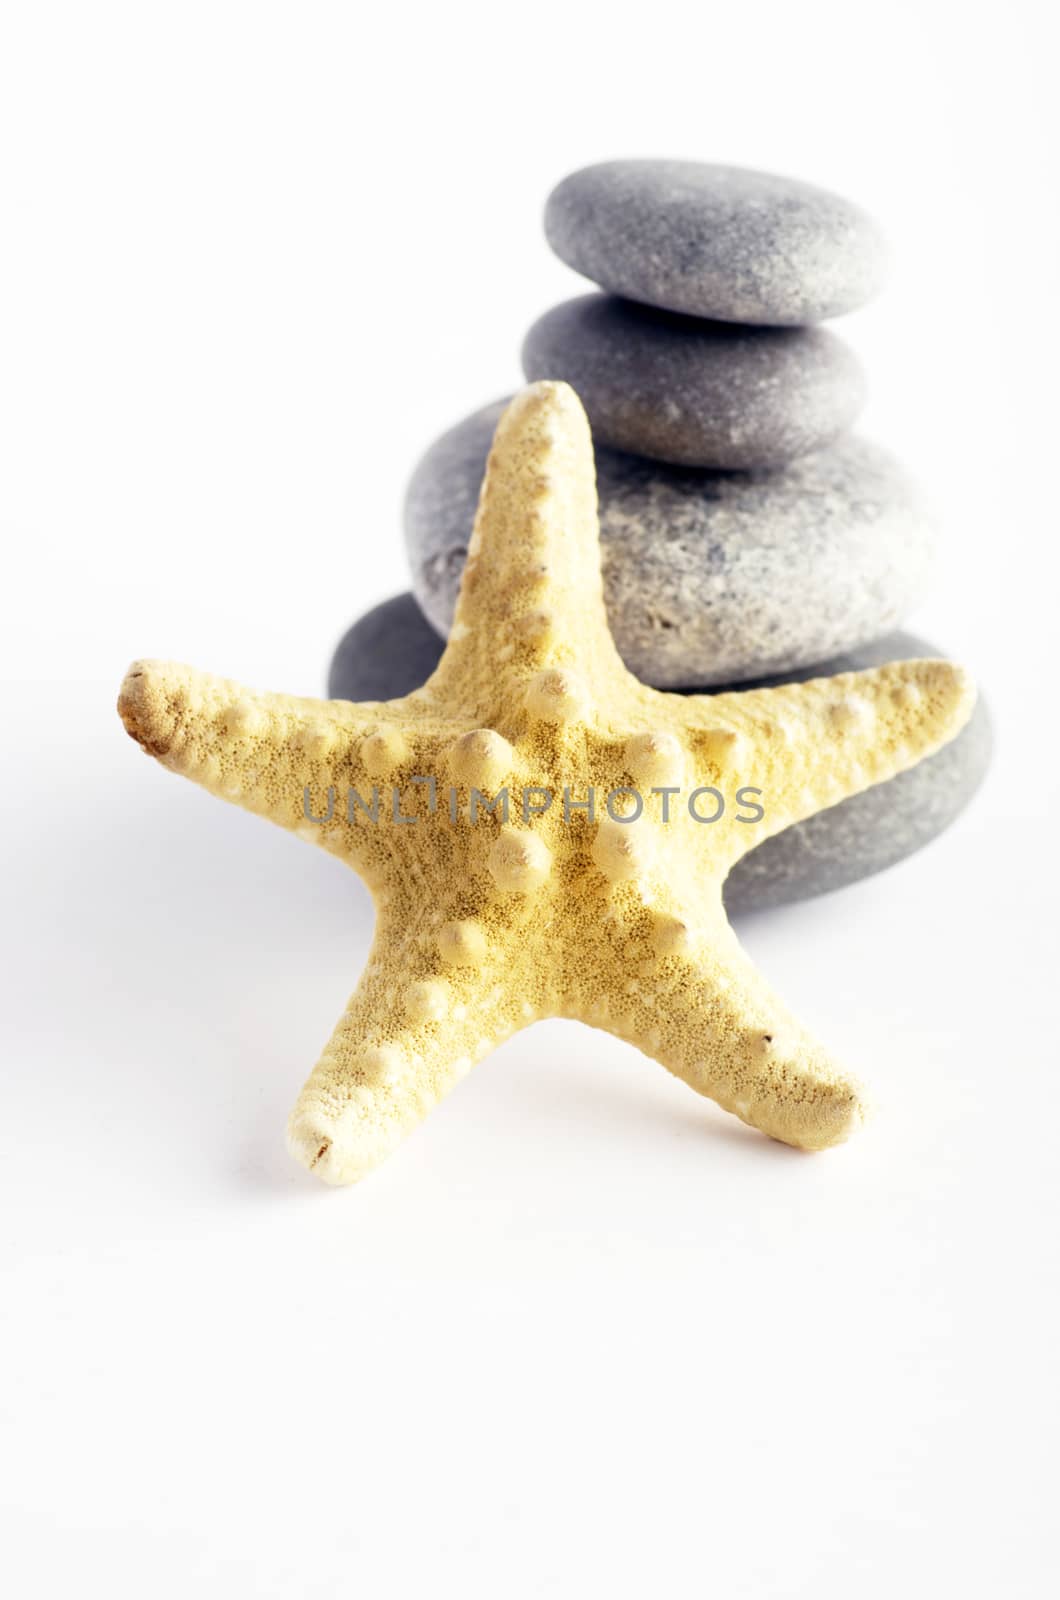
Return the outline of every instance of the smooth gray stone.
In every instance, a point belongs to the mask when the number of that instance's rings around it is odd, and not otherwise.
[[[338,644],[328,672],[327,693],[333,699],[381,701],[403,697],[424,684],[440,660],[445,642],[427,621],[413,594],[404,592],[374,607],[354,622]]]
[[[627,665],[645,682],[664,688],[734,682],[813,663],[882,636],[898,625],[919,597],[934,545],[933,531],[907,475],[883,450],[848,436],[781,469],[751,473],[716,473],[672,467],[601,447],[596,451],[605,592],[615,642]],[[468,417],[439,438],[421,460],[409,485],[404,520],[414,591],[431,624],[448,635],[493,430],[506,402],[499,402]]]
[[[328,697],[358,701],[379,701],[400,698],[420,687],[429,678],[442,654],[443,641],[427,622],[414,597],[407,593],[389,599],[363,615],[349,628],[337,647],[328,674]]]
[[[563,261],[608,291],[660,308],[726,321],[786,326],[812,323],[856,309],[874,296],[885,279],[887,249],[877,225],[858,207],[838,195],[797,180],[743,168],[676,160],[614,160],[575,171],[557,186],[547,200],[544,223],[549,245]]]
[[[943,832],[968,803],[987,771],[993,745],[989,716],[981,697],[968,725],[953,741],[912,769],[789,828],[760,845],[737,864],[726,882],[724,896],[730,913],[744,913],[815,896],[872,875],[913,853]],[[372,610],[352,626],[337,650],[329,676],[328,693],[333,698],[384,699],[401,697],[427,680],[441,656],[443,642],[430,626],[411,595],[406,593]],[[906,633],[894,633],[868,647],[811,667],[765,680],[767,684],[798,681],[879,665],[890,661],[942,655],[932,644]]]
[[[776,466],[826,445],[854,422],[866,399],[865,377],[856,356],[838,337],[822,329],[747,327],[686,317],[603,294],[592,294],[555,306],[532,326],[524,341],[521,364],[528,380],[561,379],[578,391],[599,443],[666,462],[695,467],[738,469]]]

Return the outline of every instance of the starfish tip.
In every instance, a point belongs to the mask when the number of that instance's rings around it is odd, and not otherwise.
[[[566,417],[585,421],[585,411],[575,390],[565,382],[557,380],[540,380],[526,386],[513,397],[504,415],[513,422],[545,417]]]
[[[146,753],[156,757],[164,756],[170,746],[164,725],[165,703],[161,688],[164,676],[165,663],[147,659],[138,659],[131,664],[122,682],[117,703],[117,710],[126,731]]]
[[[929,659],[903,664],[912,670],[906,680],[907,686],[917,688],[935,711],[941,723],[945,726],[947,739],[953,737],[968,720],[976,703],[977,689],[971,673],[959,663],[946,659]]]
[[[286,1142],[289,1153],[304,1167],[327,1185],[335,1187],[346,1186],[357,1181],[369,1171],[373,1162],[357,1162],[338,1136],[338,1131],[325,1117],[313,1112],[296,1110],[288,1122]]]

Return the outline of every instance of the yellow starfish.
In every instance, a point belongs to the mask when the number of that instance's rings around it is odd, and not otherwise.
[[[289,1119],[290,1150],[327,1182],[350,1183],[373,1169],[471,1065],[535,1018],[576,1017],[636,1044],[696,1090],[775,1138],[811,1150],[843,1141],[863,1117],[861,1091],[782,1007],[739,946],[722,909],[721,884],[735,860],[771,834],[910,766],[956,734],[969,715],[975,694],[963,669],[942,660],[914,661],[771,689],[689,696],[658,692],[638,682],[621,663],[608,628],[602,592],[593,455],[588,423],[573,390],[560,383],[537,383],[514,398],[496,430],[450,642],[430,682],[399,701],[360,704],[260,694],[180,665],[141,661],[127,673],[118,706],[128,732],[165,766],[327,848],[356,868],[374,896],[378,920],[367,968]]]

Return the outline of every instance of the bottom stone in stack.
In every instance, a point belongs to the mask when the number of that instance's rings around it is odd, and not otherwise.
[[[742,913],[801,900],[853,883],[898,862],[941,834],[966,806],[985,775],[992,753],[992,731],[982,696],[969,723],[953,741],[914,768],[787,829],[760,845],[738,863],[725,884],[724,899],[729,912]],[[333,699],[382,700],[405,696],[428,679],[444,647],[411,594],[402,594],[374,608],[353,624],[338,646],[329,671],[328,692]],[[943,655],[935,646],[909,633],[896,632],[854,651],[804,669],[729,687],[741,689],[793,682],[876,666],[891,661]],[[691,692],[724,693],[719,686]]]

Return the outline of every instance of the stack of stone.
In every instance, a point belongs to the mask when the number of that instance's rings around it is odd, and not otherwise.
[[[848,433],[866,398],[862,369],[852,350],[819,323],[862,305],[881,285],[885,251],[875,223],[851,203],[815,187],[743,169],[664,161],[617,161],[581,170],[563,181],[548,200],[544,227],[556,254],[603,289],[554,307],[530,328],[521,356],[526,377],[570,382],[585,404],[596,443],[606,599],[616,643],[629,668],[656,688],[699,691],[793,681],[942,651],[896,628],[920,595],[933,550],[933,530],[909,477],[884,450]],[[415,595],[392,600],[355,624],[333,662],[329,691],[340,698],[388,698],[416,688],[433,670],[452,619],[491,436],[506,400],[467,417],[432,446],[413,475],[405,511]],[[939,834],[966,804],[987,768],[991,730],[981,707],[958,739],[917,768],[769,839],[736,867],[725,889],[729,909],[742,910],[798,899],[854,881],[898,860]]]

